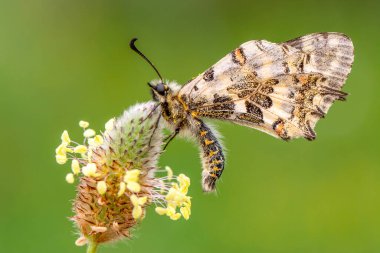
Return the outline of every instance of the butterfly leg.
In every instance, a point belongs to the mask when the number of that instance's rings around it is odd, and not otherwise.
[[[154,128],[151,136],[149,140],[149,144],[147,145],[151,146],[152,139],[155,133],[159,126],[160,118],[161,120],[162,115],[160,115],[157,120],[154,126]]]
[[[165,138],[164,142],[165,140],[166,143],[164,147],[164,151],[165,150],[169,143],[177,136],[181,129],[181,125],[177,127],[173,133],[166,138]]]
[[[201,147],[201,156],[203,168],[202,177],[202,187],[205,192],[209,192],[215,190],[216,185],[216,181],[220,178],[224,169],[224,160],[225,160],[223,152],[222,147],[218,140],[210,128],[201,120],[197,119],[197,124],[196,122],[197,130],[196,135]]]

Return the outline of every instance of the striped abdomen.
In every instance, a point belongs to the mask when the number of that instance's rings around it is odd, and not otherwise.
[[[221,177],[224,167],[224,157],[222,147],[218,140],[210,128],[202,121],[198,119],[197,122],[197,130],[196,135],[201,147],[201,156],[203,169],[202,176],[202,184],[203,190],[207,192],[215,190],[216,181]]]

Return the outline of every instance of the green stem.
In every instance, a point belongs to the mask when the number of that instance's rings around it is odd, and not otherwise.
[[[97,248],[98,244],[96,242],[90,241],[88,243],[87,249],[87,253],[95,253],[97,252]]]

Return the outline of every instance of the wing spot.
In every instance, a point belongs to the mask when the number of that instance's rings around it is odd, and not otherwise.
[[[284,68],[284,73],[287,74],[290,72],[289,65],[288,67],[288,62],[284,61],[282,64],[282,65]]]
[[[203,79],[207,82],[214,80],[214,70],[212,67],[206,71],[203,76]]]
[[[279,80],[277,79],[270,79],[266,81],[265,80],[264,84],[269,85],[275,85],[279,83]]]
[[[250,100],[266,109],[271,107],[273,103],[270,97],[265,95],[259,94],[254,94],[254,95],[250,97]]]
[[[265,50],[264,45],[263,47],[262,41],[256,41],[256,43],[255,43],[258,49],[262,52],[266,51]]]
[[[273,87],[269,86],[263,86],[260,88],[260,92],[261,92],[265,94],[270,94],[274,92],[274,91]]]
[[[305,63],[308,64],[310,63],[311,55],[310,54],[306,54]]]
[[[227,102],[232,101],[232,98],[228,96],[219,96],[218,94],[214,94],[214,98],[213,103],[223,103]]]
[[[262,119],[255,115],[247,113],[239,113],[241,114],[237,114],[236,118],[240,120],[250,122],[256,124],[264,123],[264,121]]]
[[[304,70],[304,64],[303,60],[299,63],[298,67],[298,71],[300,72],[303,72]]]
[[[247,113],[253,114],[258,120],[262,121],[263,119],[263,114],[260,108],[252,103],[248,102],[250,101],[245,101],[245,104]]]
[[[289,47],[286,45],[282,45],[282,47],[281,47],[284,53],[287,54],[289,53]]]
[[[283,120],[279,118],[274,122],[272,126],[274,131],[276,132],[278,136],[282,138],[284,140],[288,140],[289,138],[286,131],[285,126],[285,124]]]
[[[235,49],[232,53],[232,60],[233,62],[242,66],[243,65],[246,63],[246,57],[244,53],[242,48],[239,48]]]

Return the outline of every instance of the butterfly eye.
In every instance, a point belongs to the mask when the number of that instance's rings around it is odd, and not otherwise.
[[[165,85],[162,83],[160,83],[156,85],[155,90],[156,90],[158,94],[163,95],[161,96],[165,95],[166,89],[165,90]]]

